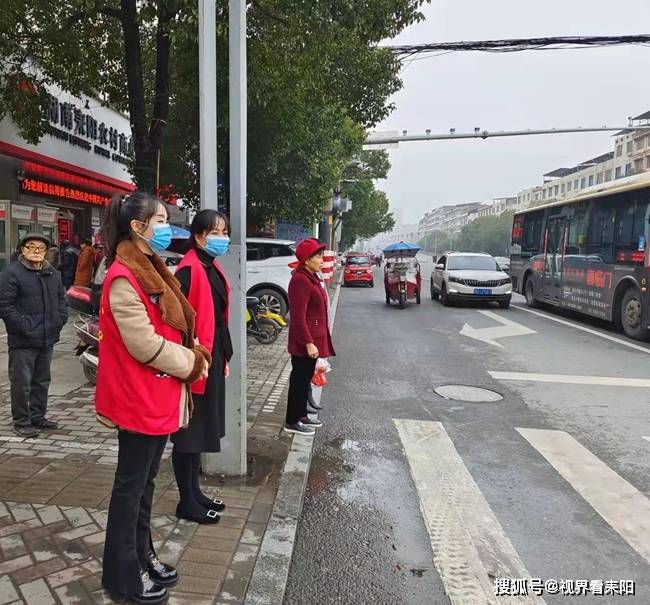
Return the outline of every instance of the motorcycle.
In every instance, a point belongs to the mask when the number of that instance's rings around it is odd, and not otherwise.
[[[75,353],[80,359],[84,374],[90,384],[95,386],[97,381],[97,372],[99,360],[99,331],[98,302],[99,292],[89,288],[74,286],[66,292],[66,301],[70,308],[78,313],[72,325],[79,340]]]
[[[247,335],[252,335],[260,344],[271,344],[276,341],[282,328],[286,326],[286,322],[282,316],[260,308],[260,300],[256,297],[247,297],[246,308],[246,321]]]

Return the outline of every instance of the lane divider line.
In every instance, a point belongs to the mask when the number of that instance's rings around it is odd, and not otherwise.
[[[589,328],[585,326],[556,317],[518,305],[511,305],[510,309],[514,309],[521,311],[573,328],[627,347],[641,352],[650,355],[650,349],[614,336]]]

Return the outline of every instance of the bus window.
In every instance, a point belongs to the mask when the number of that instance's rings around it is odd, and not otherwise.
[[[647,245],[648,229],[648,200],[640,197],[639,192],[627,194],[626,199],[621,199],[617,207],[616,254],[616,264],[631,265],[643,265]]]
[[[569,225],[569,234],[567,248],[564,252],[568,255],[586,255],[587,229],[587,206],[581,205],[580,207],[576,207],[573,214],[570,218]]]
[[[523,214],[515,216],[513,223],[512,237],[511,242],[511,256],[517,257],[518,256],[525,258],[533,256],[540,252],[540,242],[544,217],[544,211]]]
[[[544,222],[544,211],[522,214],[523,222],[523,231],[521,241],[521,257],[530,257],[540,253],[541,246],[540,245],[543,224]]]
[[[614,263],[614,242],[616,219],[616,207],[615,200],[609,200],[605,202],[596,204],[592,208],[591,218],[589,224],[587,251],[587,255],[599,257],[601,263]]]

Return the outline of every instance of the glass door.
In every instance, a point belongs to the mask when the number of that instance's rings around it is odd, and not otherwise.
[[[566,217],[555,217],[549,219],[547,230],[546,261],[546,267],[544,285],[544,290],[545,298],[553,302],[560,302],[562,298],[562,275],[564,254],[568,233],[568,222]]]

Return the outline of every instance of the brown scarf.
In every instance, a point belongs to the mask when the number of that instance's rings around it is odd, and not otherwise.
[[[178,329],[186,335],[185,344],[192,348],[194,343],[195,327],[195,312],[181,291],[179,282],[171,273],[161,258],[155,254],[151,256],[144,254],[132,241],[128,240],[120,243],[117,248],[116,259],[130,270],[145,293],[150,296],[158,296],[158,304],[165,322],[172,327]]]

